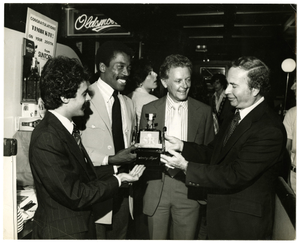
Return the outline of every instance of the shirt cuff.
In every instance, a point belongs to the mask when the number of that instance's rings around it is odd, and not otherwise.
[[[105,156],[103,160],[102,165],[108,165],[108,156]]]
[[[121,179],[116,175],[112,175],[115,176],[117,179],[119,184],[119,188],[121,185]]]

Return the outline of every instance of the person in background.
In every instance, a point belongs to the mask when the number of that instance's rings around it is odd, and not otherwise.
[[[135,84],[135,90],[127,95],[132,99],[135,106],[136,112],[136,117],[137,123],[136,132],[143,128],[138,127],[140,121],[142,106],[150,102],[158,99],[157,97],[151,94],[154,89],[157,88],[157,74],[153,71],[153,67],[150,61],[144,59],[140,59],[133,62],[130,75],[131,79]],[[134,236],[137,239],[149,239],[147,220],[144,215],[142,211],[143,205],[143,198],[145,190],[146,184],[143,177],[140,183],[135,183],[134,186]]]
[[[235,108],[231,106],[230,102],[227,97],[225,93],[225,92],[227,85],[227,80],[225,75],[218,73],[219,74],[214,74],[211,79],[211,82],[213,87],[215,91],[211,98],[210,103],[213,113],[216,118],[216,120],[214,120],[215,124],[215,133],[217,133],[222,124],[224,119],[226,116],[230,116],[234,113],[235,109]]]
[[[88,87],[91,94],[90,109],[87,113],[85,128],[82,133],[82,139],[94,165],[97,168],[105,167],[109,174],[120,173],[124,171],[128,172],[130,164],[136,160],[135,146],[131,146],[132,134],[135,127],[135,112],[134,105],[131,99],[119,93],[124,90],[130,74],[132,50],[121,42],[113,41],[109,41],[102,44],[97,51],[96,58],[97,68],[100,72],[100,78]],[[97,239],[126,239],[130,213],[132,214],[132,203],[129,193],[131,186],[125,186],[120,188],[118,192],[112,200],[107,200],[103,202],[98,206],[100,214],[96,217]],[[107,214],[102,214],[105,209]]]
[[[287,133],[287,142],[286,147],[290,155],[291,160],[291,164],[290,181],[291,187],[296,194],[296,140],[297,134],[296,130],[297,124],[297,107],[295,106],[291,108],[290,108],[285,115],[283,122],[284,125]],[[296,81],[292,86],[291,88],[295,93],[295,98],[296,96]]]
[[[88,92],[88,75],[77,59],[72,59],[62,56],[48,60],[42,69],[40,87],[42,100],[47,111],[43,119],[32,132],[29,151],[29,159],[36,191],[38,206],[34,216],[32,239],[95,239],[96,236],[92,210],[93,205],[99,202],[113,197],[118,191],[122,183],[136,181],[142,175],[144,168],[136,167],[128,174],[123,173],[116,175],[112,174],[103,179],[100,171],[96,171],[79,138],[78,143],[72,135],[74,129],[73,116],[84,116],[84,111],[90,99]]]
[[[134,91],[128,94],[128,98],[129,96],[135,104],[136,113],[137,117],[137,125],[139,124],[140,120],[142,107],[146,104],[159,98],[151,94],[152,91],[156,88],[157,88],[157,75],[153,70],[153,68],[151,62],[147,60],[141,59],[139,59],[132,63],[131,74],[131,79],[136,85],[136,87]]]
[[[268,105],[264,98],[269,90],[269,69],[261,60],[251,57],[241,57],[233,61],[227,75],[228,85],[225,92],[232,106],[236,107],[236,112],[233,117],[226,119],[215,139],[208,146],[185,142],[173,137],[166,136],[167,142],[167,150],[172,156],[161,154],[161,161],[166,164],[182,170],[186,175],[185,185],[202,188],[207,191],[207,231],[209,240],[270,240],[272,235],[275,199],[275,184],[284,167],[284,158],[286,150],[286,133],[280,118]]]
[[[168,91],[167,95],[157,100],[151,102],[143,106],[140,124],[140,127],[145,127],[147,123],[145,114],[152,113],[156,114],[155,124],[157,129],[163,131],[163,127],[167,127],[167,133],[185,141],[195,142],[199,144],[207,144],[213,140],[214,136],[212,115],[211,108],[207,105],[188,96],[191,85],[192,62],[186,57],[178,54],[167,56],[160,68],[160,76],[162,84]],[[143,211],[148,217],[148,223],[150,239],[163,240],[168,238],[168,234],[170,231],[170,238],[176,240],[191,240],[195,239],[199,215],[199,211],[200,205],[196,199],[198,199],[198,191],[191,191],[185,184],[185,174],[181,171],[166,167],[162,175],[162,179],[148,180],[144,200]],[[170,228],[170,222],[172,222],[171,231]]]

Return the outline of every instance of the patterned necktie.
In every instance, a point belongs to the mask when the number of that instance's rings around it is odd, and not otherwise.
[[[235,129],[238,125],[241,118],[240,119],[240,115],[239,111],[237,111],[234,116],[228,129],[223,142],[223,146],[225,146],[228,140],[232,134]]]
[[[115,153],[125,148],[124,143],[123,132],[122,127],[122,123],[121,108],[120,101],[118,97],[118,91],[114,91],[113,95],[114,99],[114,101],[112,109],[112,128],[113,140],[115,149]]]

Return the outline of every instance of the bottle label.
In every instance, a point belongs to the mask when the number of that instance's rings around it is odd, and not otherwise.
[[[140,147],[147,148],[162,148],[162,144],[160,142],[160,135],[159,131],[140,131]]]

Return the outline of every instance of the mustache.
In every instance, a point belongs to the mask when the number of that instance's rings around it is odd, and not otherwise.
[[[128,80],[129,76],[117,76],[116,79],[121,79]]]

